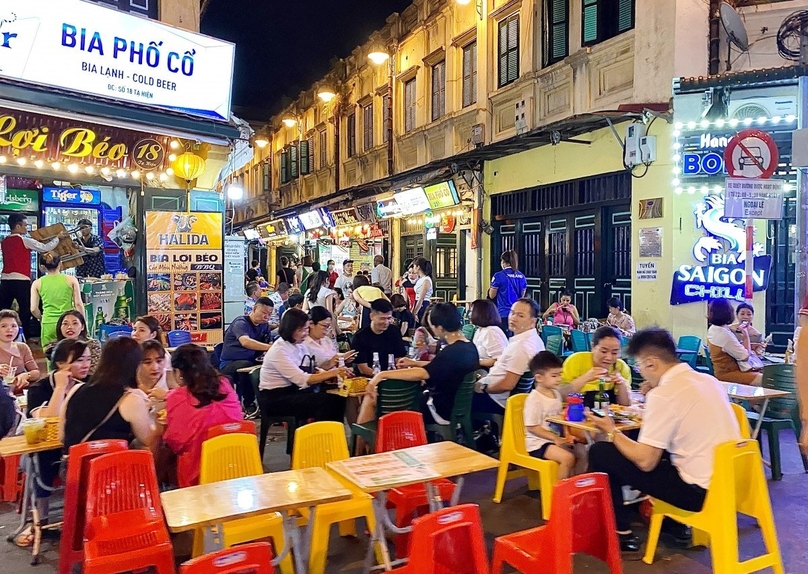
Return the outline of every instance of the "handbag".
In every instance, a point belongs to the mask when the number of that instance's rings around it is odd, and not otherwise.
[[[755,352],[750,352],[748,357],[746,360],[738,362],[739,367],[742,372],[757,371],[761,371],[763,368],[763,364],[761,359]]]

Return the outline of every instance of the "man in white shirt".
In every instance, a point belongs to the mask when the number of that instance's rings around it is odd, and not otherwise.
[[[342,268],[343,266],[343,273],[335,280],[334,288],[338,288],[342,290],[343,295],[348,299],[349,298],[353,283],[353,260],[348,259],[343,261]]]
[[[696,512],[701,510],[712,478],[715,448],[726,441],[740,440],[740,430],[729,403],[724,387],[712,376],[694,371],[689,365],[678,361],[674,340],[667,331],[656,327],[636,332],[630,341],[628,353],[636,359],[636,366],[651,390],[647,393],[645,413],[638,440],[634,441],[617,431],[611,417],[599,418],[589,412],[587,419],[607,436],[607,441],[594,444],[589,450],[589,471],[606,473],[609,477],[621,549],[625,552],[638,552],[641,545],[631,529],[629,508],[624,506],[623,486],[630,486],[642,492],[685,510]]]
[[[508,327],[514,334],[510,339],[507,346],[487,375],[478,381],[473,401],[472,411],[481,413],[504,414],[505,404],[511,392],[528,369],[529,361],[539,352],[544,350],[544,345],[536,329],[536,323],[540,313],[540,308],[537,302],[529,298],[520,298],[512,304],[508,319]]]
[[[281,282],[278,286],[276,291],[268,296],[274,303],[273,313],[269,320],[270,330],[276,330],[280,323],[280,318],[285,310],[286,308],[286,303],[289,297],[290,285],[285,282]]]
[[[376,255],[374,258],[374,266],[371,272],[371,284],[379,286],[385,294],[389,296],[392,292],[392,270],[384,265],[385,261],[384,257],[381,255]]]

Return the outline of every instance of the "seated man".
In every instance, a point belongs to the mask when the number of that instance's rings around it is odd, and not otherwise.
[[[563,385],[561,389],[562,397],[572,393],[580,393],[584,395],[584,406],[594,408],[595,397],[600,387],[600,382],[603,381],[603,387],[611,402],[626,406],[630,405],[630,390],[631,372],[629,367],[620,357],[622,345],[622,335],[615,327],[603,326],[596,330],[592,338],[592,350],[574,353],[564,361],[562,376]]]
[[[244,315],[249,315],[252,311],[256,302],[261,296],[262,290],[257,282],[249,282],[246,286],[246,297],[244,307]]]
[[[381,372],[368,383],[369,395],[375,396],[376,388],[382,380],[393,379],[408,381],[423,381],[427,391],[423,396],[421,408],[425,424],[449,424],[457,392],[468,374],[477,370],[479,363],[479,356],[476,346],[465,338],[461,330],[462,325],[456,307],[451,303],[439,303],[432,306],[428,321],[435,335],[444,344],[432,361],[417,361],[406,358],[401,359],[398,363],[401,369]],[[363,402],[362,416],[367,410]]]
[[[385,371],[394,367],[388,364],[389,355],[399,358],[406,356],[406,348],[399,329],[392,323],[393,309],[391,303],[385,299],[377,299],[371,302],[370,324],[357,332],[353,339],[352,347],[357,353],[354,363],[354,368],[358,375],[373,377],[373,361],[374,353],[378,353],[380,370]]]
[[[304,296],[299,293],[295,293],[289,296],[284,306],[284,312],[289,309],[296,308],[301,310],[304,302]]]
[[[249,373],[239,373],[238,369],[257,365],[257,358],[272,346],[268,342],[270,334],[268,322],[272,314],[274,305],[271,299],[261,296],[256,302],[251,313],[238,317],[233,321],[225,332],[219,367],[221,373],[228,376],[232,379],[249,419],[257,416],[256,398]]]
[[[277,290],[269,295],[269,298],[273,301],[274,307],[272,315],[269,321],[270,326],[270,330],[274,330],[278,328],[282,314],[288,308],[287,304],[290,294],[290,284],[283,282],[278,285]]]
[[[624,506],[623,487],[627,485],[684,510],[696,512],[701,510],[712,478],[715,448],[724,442],[740,439],[740,429],[730,406],[725,389],[714,377],[694,371],[688,364],[679,362],[674,341],[667,331],[656,327],[636,332],[629,345],[628,353],[636,358],[636,366],[650,388],[646,398],[646,406],[638,441],[634,441],[617,431],[611,417],[599,418],[589,413],[587,419],[607,436],[607,442],[594,443],[589,452],[589,471],[606,473],[609,478],[621,548],[625,552],[638,552],[640,547],[638,538],[632,534],[629,507]]]
[[[508,319],[508,328],[515,334],[508,340],[508,345],[485,377],[478,381],[472,407],[473,412],[497,414],[504,414],[506,402],[512,390],[527,371],[530,360],[538,353],[544,350],[544,345],[536,329],[536,323],[540,313],[540,308],[537,302],[529,298],[520,298],[512,304]]]

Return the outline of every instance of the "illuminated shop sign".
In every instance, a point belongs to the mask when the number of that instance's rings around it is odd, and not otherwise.
[[[300,214],[299,218],[305,230],[309,231],[318,228],[323,227],[323,221],[321,216],[319,212],[315,210],[316,211],[305,212]]]
[[[698,145],[696,149],[682,153],[682,173],[684,176],[703,175],[712,175],[727,174],[724,163],[723,151],[728,143],[729,137],[725,136],[715,136],[709,133],[698,135]]]
[[[299,217],[297,216],[290,216],[285,219],[286,228],[289,234],[300,234],[304,232],[304,228]]]
[[[402,214],[402,209],[394,197],[390,199],[382,200],[378,200],[376,206],[376,214],[381,218]]]
[[[746,275],[744,270],[746,253],[746,235],[742,221],[725,217],[725,202],[722,194],[707,195],[703,201],[698,203],[694,212],[697,228],[703,231],[704,235],[695,241],[692,253],[698,265],[681,265],[673,276],[670,303],[674,305],[704,301],[717,298],[744,300]],[[753,287],[754,291],[763,291],[768,287],[771,265],[771,256],[763,254],[763,245],[756,242],[753,246],[754,259]]]

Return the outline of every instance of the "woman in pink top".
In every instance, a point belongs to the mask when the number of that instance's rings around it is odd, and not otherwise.
[[[242,410],[235,390],[226,378],[219,376],[211,365],[205,349],[193,344],[183,344],[172,354],[171,363],[174,370],[175,377],[181,386],[169,392],[166,407],[166,428],[163,438],[166,444],[178,457],[177,472],[181,487],[198,484],[201,448],[210,427],[242,420]]]
[[[558,302],[551,304],[542,316],[546,320],[551,314],[553,317],[553,325],[558,326],[565,326],[571,329],[575,328],[580,322],[579,312],[574,304],[572,304],[572,293],[566,289],[561,291]]]

